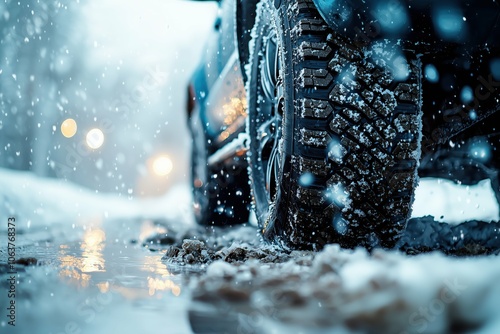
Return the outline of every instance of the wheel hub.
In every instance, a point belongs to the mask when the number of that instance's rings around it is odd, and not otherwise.
[[[268,205],[272,203],[278,187],[279,173],[281,166],[282,157],[279,151],[279,140],[282,135],[282,120],[284,108],[283,86],[280,77],[281,64],[279,57],[277,41],[275,32],[271,31],[265,39],[264,37],[263,56],[261,57],[260,76],[260,90],[263,94],[260,98],[259,104],[260,108],[258,125],[259,151],[261,168],[265,179],[265,187],[267,191],[267,199]]]

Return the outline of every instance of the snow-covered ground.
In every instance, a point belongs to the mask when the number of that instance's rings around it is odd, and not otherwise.
[[[263,264],[257,260],[251,260],[235,265],[220,260],[209,265],[205,274],[193,284],[195,300],[204,305],[209,304],[230,314],[240,312],[246,315],[238,325],[240,329],[256,333],[321,333],[325,332],[350,333],[498,333],[500,329],[500,311],[499,307],[500,289],[500,261],[499,257],[471,259],[448,258],[438,253],[411,257],[395,252],[377,251],[370,255],[362,249],[351,252],[342,250],[335,246],[330,246],[317,254],[299,252],[291,254],[291,260],[277,264]]]
[[[153,332],[163,328],[170,333],[208,332],[253,333],[421,333],[498,333],[500,329],[500,260],[497,256],[469,258],[447,257],[439,253],[411,256],[399,252],[377,250],[372,255],[363,250],[345,251],[333,245],[318,253],[285,251],[263,244],[253,226],[206,231],[193,225],[190,216],[191,197],[186,187],[177,187],[160,199],[149,201],[96,194],[67,183],[37,178],[29,174],[2,170],[0,176],[1,217],[15,216],[19,227],[17,257],[36,257],[39,266],[27,267],[17,263],[17,326],[13,332],[3,318],[0,326],[9,333],[48,332],[56,333],[80,330],[84,333],[106,333],[112,330],[122,333]],[[425,194],[428,213],[443,207],[447,210],[463,210],[462,205],[432,207],[433,200],[427,194],[437,194],[446,198],[463,191],[473,202],[483,187],[463,189],[459,186],[447,186],[449,193],[442,193],[442,180],[425,180],[417,194]],[[6,287],[3,277],[7,277],[5,228],[2,224],[0,263],[1,286]],[[466,214],[476,219],[475,214],[494,220],[497,214],[491,207],[491,218],[472,205]],[[1,309],[5,309],[7,299],[2,298]],[[483,208],[488,199],[484,198],[479,202]]]

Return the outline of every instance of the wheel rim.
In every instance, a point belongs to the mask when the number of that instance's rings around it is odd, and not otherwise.
[[[279,191],[280,170],[282,169],[282,156],[279,149],[279,142],[282,136],[283,106],[283,85],[280,76],[281,64],[279,54],[279,50],[275,30],[271,30],[266,37],[263,38],[260,50],[262,53],[258,59],[259,69],[256,71],[258,76],[256,94],[258,110],[256,113],[255,126],[257,132],[255,138],[257,142],[256,147],[258,157],[255,166],[260,176],[253,180],[260,183],[255,191],[259,203],[264,206],[259,211],[267,213],[276,196],[277,191]]]

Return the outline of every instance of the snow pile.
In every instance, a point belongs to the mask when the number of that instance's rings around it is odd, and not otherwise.
[[[397,252],[376,251],[371,255],[363,250],[345,251],[336,246],[329,246],[319,253],[294,252],[289,260],[283,263],[264,264],[256,259],[237,264],[217,261],[208,266],[206,273],[192,284],[194,300],[228,312],[242,313],[247,316],[237,325],[249,332],[269,333],[282,331],[289,325],[295,332],[312,333],[326,329],[341,333],[439,333],[462,332],[473,329],[480,333],[500,332],[500,309],[497,302],[500,298],[500,259],[496,257],[460,260],[435,253],[416,257],[409,257]]]
[[[256,259],[263,263],[276,263],[290,260],[290,253],[274,245],[264,244],[255,227],[249,226],[240,226],[224,228],[215,227],[207,228],[196,226],[183,229],[168,223],[164,229],[169,233],[156,233],[148,237],[143,241],[143,245],[152,250],[161,250],[166,249],[163,259],[168,265],[171,272],[176,272],[188,269],[192,271],[203,271],[207,265],[220,260],[229,263],[242,263],[251,259]]]
[[[17,230],[36,230],[52,228],[57,224],[59,233],[65,229],[73,229],[79,226],[83,226],[93,220],[130,218],[155,219],[161,220],[168,219],[186,225],[192,224],[191,205],[191,191],[185,186],[178,186],[161,198],[144,200],[131,198],[125,198],[109,194],[97,194],[89,190],[61,180],[39,178],[28,172],[20,172],[0,169],[0,213],[5,217],[16,217]],[[4,224],[0,226],[0,231],[4,231],[8,226]]]
[[[167,250],[163,259],[171,264],[188,265],[211,263],[215,261],[221,260],[227,263],[240,263],[252,259],[256,259],[263,263],[273,263],[282,262],[291,258],[288,254],[274,246],[268,245],[261,245],[257,247],[244,243],[238,242],[233,242],[229,247],[222,247],[218,250],[214,247],[209,247],[204,241],[185,239],[182,243],[182,247],[172,246]]]
[[[415,192],[415,202],[413,206],[413,210],[412,217],[422,217],[428,215],[434,216],[438,221],[456,225],[468,220],[496,221],[500,220],[499,214],[500,210],[490,180],[484,180],[473,186],[467,186],[459,185],[450,180],[430,178],[422,178]]]

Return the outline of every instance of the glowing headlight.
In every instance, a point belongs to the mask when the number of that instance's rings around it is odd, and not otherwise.
[[[61,125],[61,133],[62,133],[64,137],[69,138],[73,137],[76,134],[77,130],[77,124],[75,120],[70,118],[68,119],[66,119]]]
[[[100,129],[94,128],[88,132],[86,138],[86,142],[89,147],[93,149],[97,149],[101,147],[103,145],[104,141],[104,134]]]
[[[154,173],[159,176],[165,176],[171,173],[173,166],[172,160],[167,156],[161,156],[159,157],[158,157],[154,160],[152,168]]]

